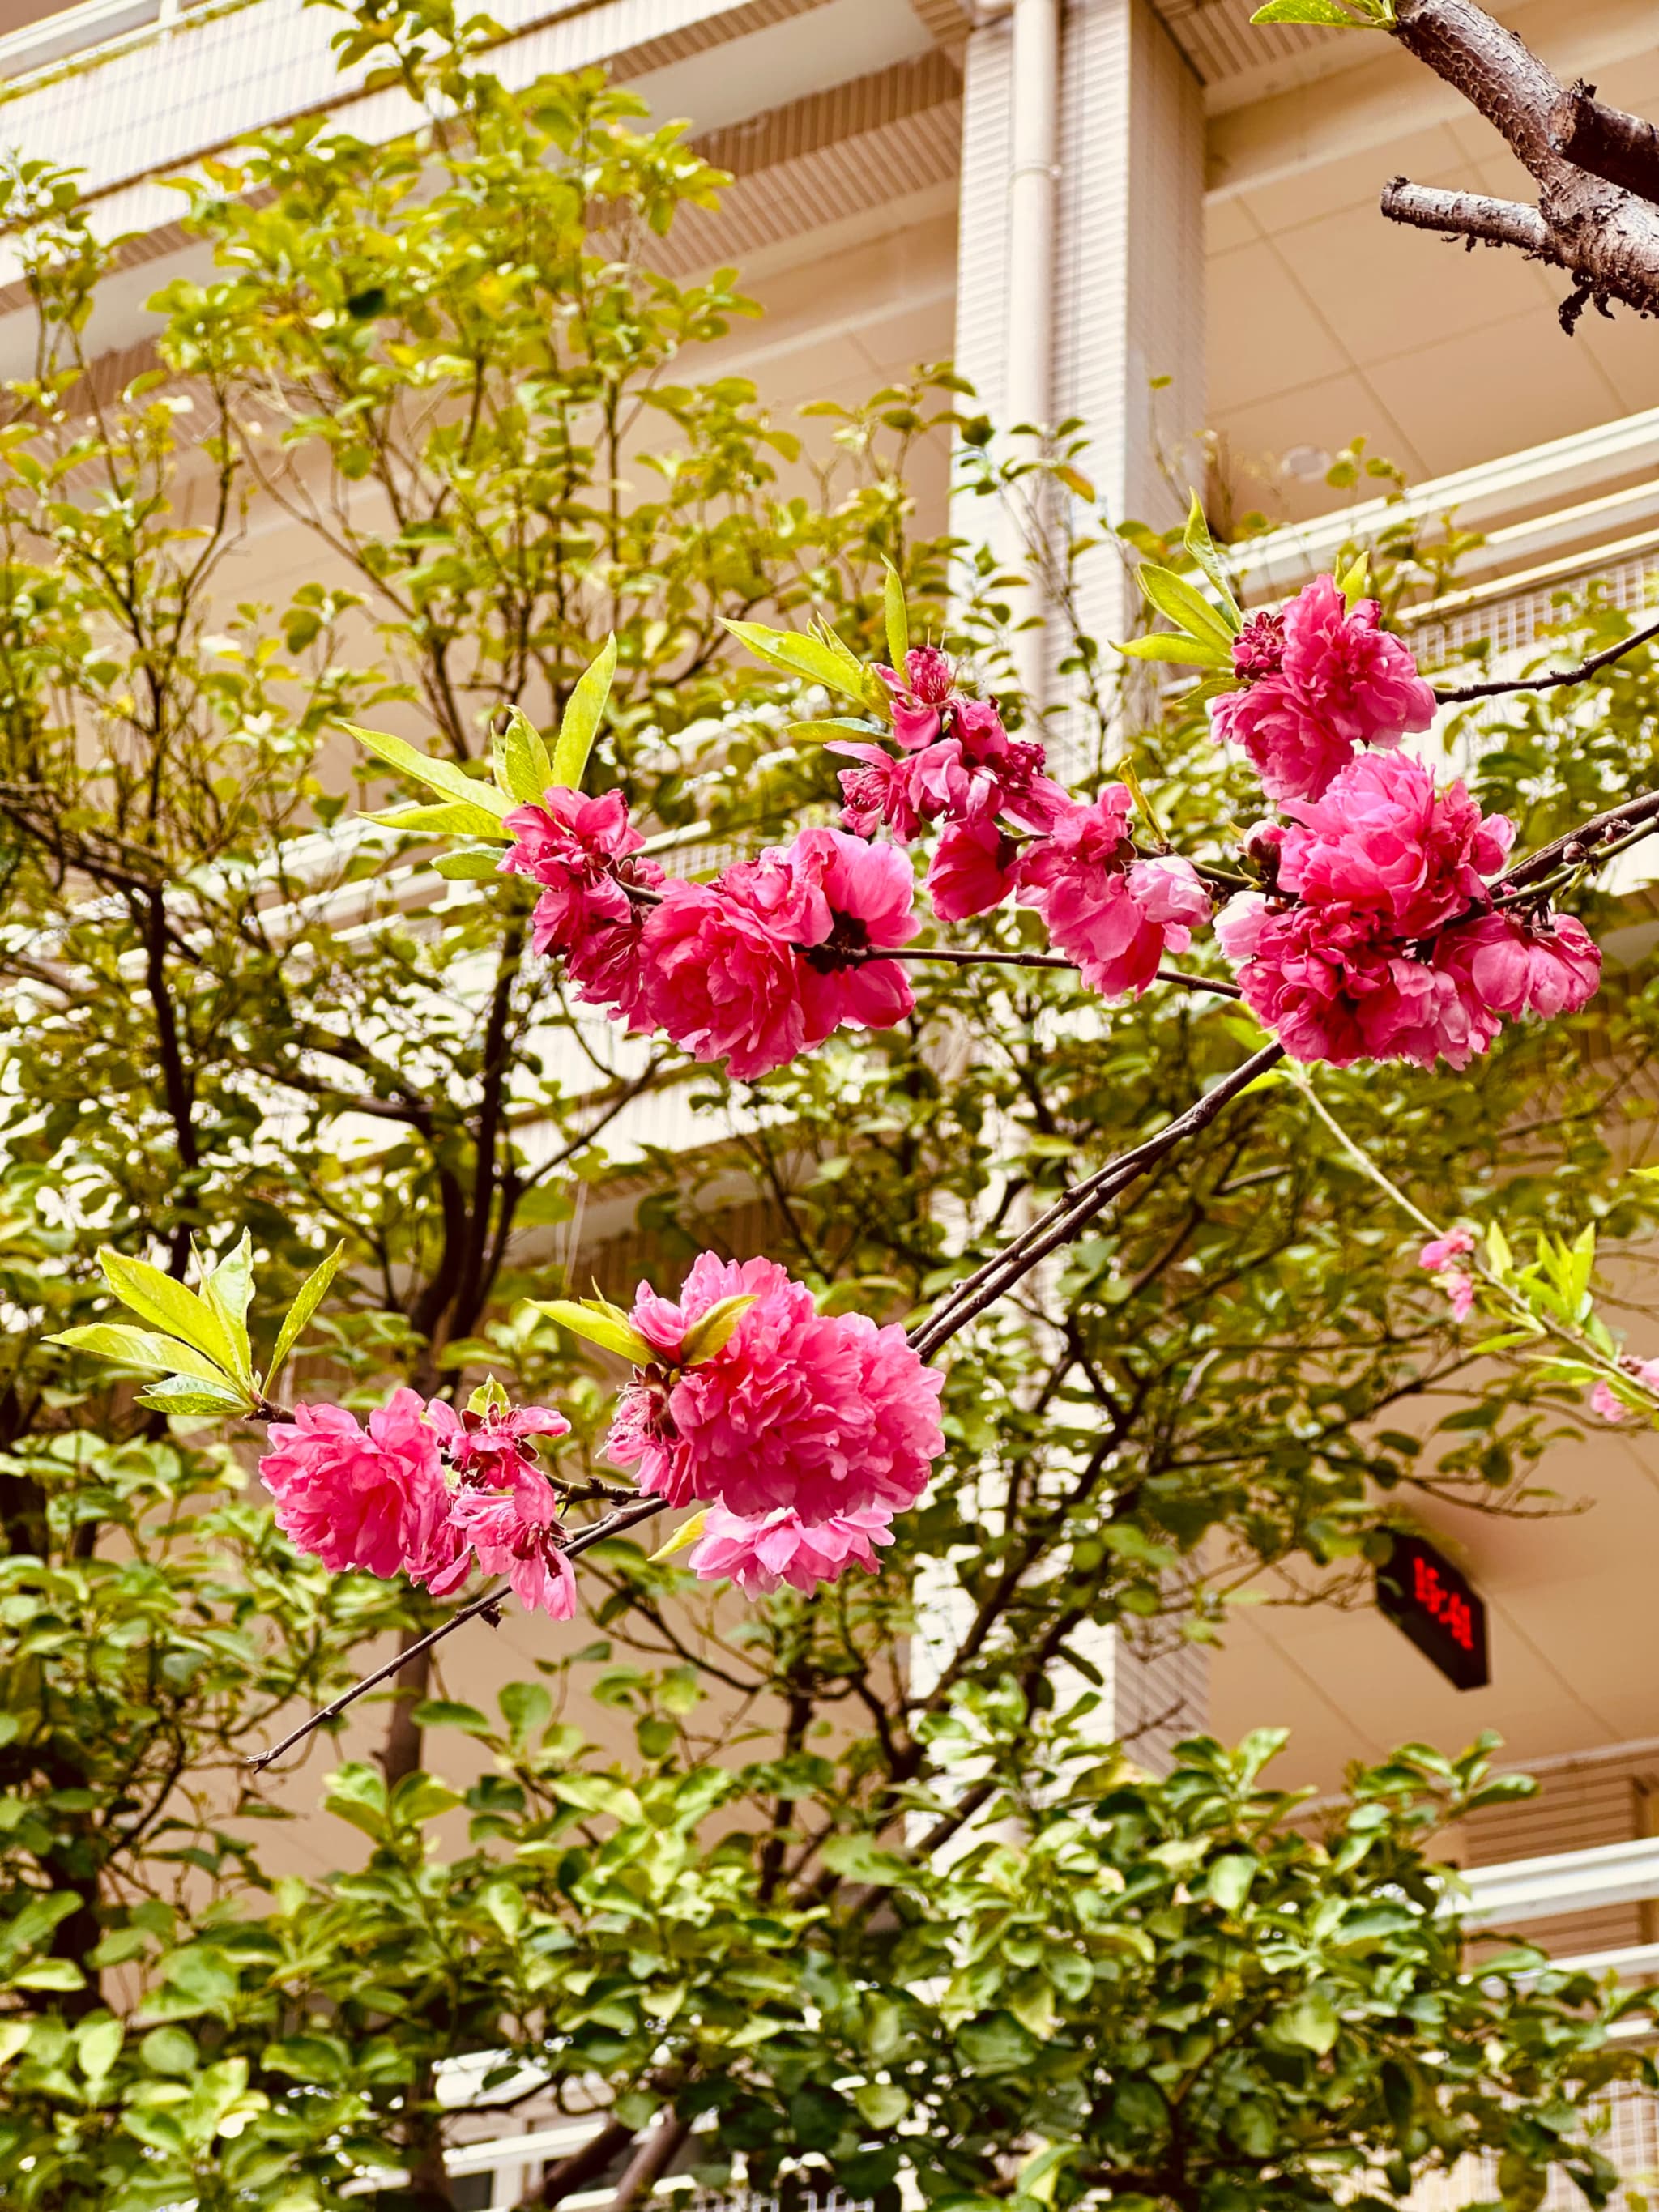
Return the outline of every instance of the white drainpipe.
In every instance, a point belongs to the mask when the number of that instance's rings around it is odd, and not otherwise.
[[[1012,15],[1011,105],[1012,120],[1008,211],[1008,274],[1003,409],[1006,426],[1024,422],[1047,428],[1053,421],[1053,387],[1055,245],[1059,177],[1060,0],[1001,0],[1001,4],[981,7],[977,21],[984,25]],[[1038,707],[1044,700],[1048,641],[1041,629],[1019,633],[1016,645],[1022,689]],[[1042,593],[1036,592],[1029,611],[1042,614]]]

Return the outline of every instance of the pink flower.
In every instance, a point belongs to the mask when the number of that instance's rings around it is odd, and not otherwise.
[[[991,817],[948,825],[942,833],[928,869],[926,884],[935,915],[943,921],[962,921],[988,911],[1000,904],[1015,887],[1018,847]]]
[[[1228,957],[1235,962],[1244,1001],[1296,1060],[1346,1066],[1364,1059],[1405,1059],[1426,1066],[1441,1056],[1460,1069],[1495,1037],[1501,1024],[1447,965],[1416,958],[1389,933],[1377,915],[1340,903],[1279,908],[1261,894],[1247,893],[1232,899],[1218,921],[1216,933]]]
[[[1075,802],[1057,819],[1048,837],[1028,849],[1019,862],[1019,901],[1041,913],[1054,947],[1078,963],[1085,983],[1110,998],[1143,990],[1151,983],[1167,945],[1185,950],[1193,924],[1207,917],[1210,902],[1190,864],[1176,857],[1138,863],[1127,830],[1131,796],[1122,784],[1112,784],[1091,804]]]
[[[1212,732],[1218,743],[1240,744],[1260,777],[1267,797],[1276,802],[1318,797],[1353,755],[1353,743],[1321,721],[1288,678],[1274,674],[1211,702]]]
[[[1534,921],[1509,911],[1486,914],[1444,933],[1437,956],[1464,979],[1474,995],[1495,1013],[1516,1018],[1528,1010],[1546,1018],[1581,1009],[1594,995],[1599,984],[1601,953],[1582,924],[1569,915]]]
[[[1619,1423],[1626,1419],[1629,1410],[1618,1397],[1606,1381],[1598,1381],[1591,1390],[1589,1401],[1592,1409],[1610,1423]]]
[[[835,1581],[854,1562],[873,1572],[879,1566],[874,1547],[891,1543],[890,1514],[874,1510],[836,1516],[822,1523],[805,1522],[797,1512],[787,1509],[757,1518],[744,1518],[717,1504],[708,1508],[704,1532],[690,1553],[689,1564],[701,1580],[732,1579],[744,1595],[752,1598],[787,1584],[808,1594],[820,1583]]]
[[[890,1029],[914,1010],[914,993],[902,963],[890,960],[861,961],[860,952],[902,947],[915,936],[921,924],[914,912],[915,885],[912,866],[902,850],[891,845],[870,843],[838,829],[812,828],[800,833],[775,858],[811,892],[814,918],[811,928],[795,936],[804,971],[799,986],[810,1045],[820,1042],[839,1026]]]
[[[750,1080],[796,1058],[807,1043],[807,1024],[801,995],[801,963],[789,944],[747,904],[718,882],[710,885],[674,882],[644,926],[640,945],[641,977],[635,1025],[659,1029],[702,1061],[726,1059],[735,1079]]]
[[[1321,574],[1306,586],[1284,610],[1283,672],[1321,725],[1352,744],[1392,745],[1404,734],[1429,729],[1437,709],[1432,688],[1418,675],[1414,660],[1403,641],[1380,629],[1380,605],[1369,598],[1349,610],[1340,588],[1333,577]]]
[[[947,658],[935,647],[925,647],[910,649],[906,655],[903,676],[886,665],[878,665],[875,673],[892,696],[895,736],[905,750],[918,750],[939,737],[943,711],[963,699],[957,687],[955,670]]]
[[[1468,1318],[1476,1302],[1477,1285],[1474,1278],[1463,1271],[1452,1271],[1443,1278],[1443,1286],[1449,1301],[1454,1319],[1461,1323]]]
[[[1450,1267],[1455,1260],[1472,1252],[1474,1245],[1474,1233],[1466,1226],[1459,1225],[1443,1237],[1431,1240],[1424,1244],[1419,1255],[1419,1266],[1426,1271],[1438,1273]]]
[[[425,1580],[453,1563],[459,1545],[450,1523],[450,1494],[444,1478],[438,1434],[426,1419],[426,1407],[415,1391],[400,1387],[384,1407],[370,1413],[366,1434],[351,1413],[334,1405],[298,1407],[292,1424],[273,1424],[258,1472],[274,1496],[276,1522],[299,1547],[336,1571],[358,1568],[387,1579],[402,1571]]]
[[[1284,810],[1300,825],[1286,829],[1279,848],[1278,884],[1311,902],[1346,904],[1386,915],[1395,934],[1404,939],[1425,936],[1474,902],[1486,902],[1486,878],[1501,869],[1514,835],[1514,824],[1503,816],[1482,817],[1460,781],[1437,794],[1431,774],[1419,760],[1401,754],[1360,754],[1337,773],[1319,800],[1287,803]]]
[[[1283,612],[1263,611],[1247,619],[1232,642],[1231,657],[1235,673],[1249,684],[1280,672],[1283,666],[1285,635]]]
[[[913,796],[908,760],[901,760],[878,744],[837,740],[829,744],[828,750],[862,763],[860,767],[838,772],[845,803],[842,819],[848,831],[870,838],[884,824],[902,843],[913,840],[922,825],[922,817]]]
[[[751,1080],[822,1042],[836,1026],[890,1027],[911,1012],[915,995],[899,963],[861,959],[864,951],[902,946],[917,930],[913,871],[901,851],[832,829],[804,830],[792,843],[731,867],[711,886],[674,884],[644,927],[641,999],[644,1018],[705,1060],[725,1057],[734,1077]]]
[[[542,1474],[520,1468],[506,1492],[465,1483],[453,1501],[452,1522],[486,1574],[506,1577],[513,1590],[527,1609],[542,1611],[552,1619],[568,1620],[576,1611],[576,1584],[571,1562],[559,1547],[560,1528],[556,1495]],[[434,1595],[445,1595],[464,1577],[464,1571],[434,1584]]]
[[[936,1409],[943,1377],[922,1364],[897,1326],[880,1328],[861,1314],[820,1316],[809,1291],[768,1260],[725,1263],[706,1253],[692,1266],[678,1305],[683,1327],[727,1296],[755,1295],[723,1349],[687,1370],[669,1365],[640,1370],[620,1408],[605,1449],[618,1464],[640,1466],[639,1485],[678,1505],[700,1497],[750,1519],[788,1508],[815,1525],[875,1508],[901,1510],[919,1497],[944,1443]]]
[[[493,1404],[483,1414],[458,1410],[441,1400],[428,1406],[427,1419],[439,1436],[450,1466],[468,1480],[498,1488],[515,1480],[520,1474],[539,1476],[538,1461],[525,1440],[537,1434],[556,1437],[569,1433],[569,1420],[555,1410],[535,1406],[517,1407]]]
[[[629,823],[626,802],[617,791],[592,799],[559,786],[546,792],[542,803],[520,805],[503,818],[516,840],[501,863],[501,872],[520,873],[544,887],[532,916],[532,944],[538,954],[562,953],[569,977],[584,1003],[617,1006],[625,1017],[636,1010],[640,934],[644,919],[623,884],[656,889],[665,878],[655,861],[634,858],[644,839]]]

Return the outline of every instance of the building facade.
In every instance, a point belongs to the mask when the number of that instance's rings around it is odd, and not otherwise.
[[[1356,441],[1408,482],[1410,511],[1483,532],[1452,592],[1413,614],[1422,644],[1447,652],[1474,635],[1525,648],[1565,586],[1597,575],[1634,606],[1659,572],[1659,335],[1631,316],[1558,328],[1561,280],[1515,255],[1464,252],[1381,220],[1376,197],[1390,176],[1506,195],[1519,175],[1497,135],[1386,39],[1299,26],[1251,27],[1247,0],[505,0],[495,66],[509,82],[601,62],[664,115],[689,117],[698,146],[735,179],[719,210],[689,216],[666,249],[674,274],[736,261],[767,314],[719,349],[780,410],[806,398],[854,402],[917,362],[954,357],[999,422],[1085,421],[1088,473],[1114,517],[1168,524],[1197,483],[1215,512],[1267,515],[1249,570],[1261,595],[1293,586],[1344,540],[1388,518],[1327,477]],[[1547,1788],[1453,1842],[1505,1925],[1529,1923],[1560,1954],[1659,1973],[1659,1641],[1646,1565],[1659,1551],[1659,1449],[1613,1431],[1547,1468],[1547,1479],[1593,1509],[1566,1520],[1507,1522],[1442,1509],[1435,1531],[1486,1598],[1493,1653],[1490,1685],[1460,1692],[1380,1613],[1259,1608],[1212,1663],[1115,1655],[1115,1717],[1152,1757],[1186,1726],[1292,1728],[1284,1779],[1332,1788],[1344,1765],[1409,1736],[1451,1745],[1492,1727]],[[259,125],[333,105],[365,136],[399,126],[396,97],[336,79],[328,14],[290,0],[98,0],[46,11],[0,6],[0,145],[78,167],[99,229],[125,240],[90,336],[116,375],[143,364],[149,293],[204,263],[159,180]],[[1659,113],[1659,44],[1643,0],[1506,0],[1497,10],[1564,79],[1587,75],[1619,106]],[[527,2110],[454,2155],[471,2203],[510,2203],[569,2142]],[[0,240],[0,375],[21,372],[27,327],[16,269]],[[1123,612],[1123,568],[1102,556],[1085,577],[1089,624],[1107,637]],[[306,549],[275,524],[259,536],[262,596],[301,576]],[[537,1652],[537,1632],[509,1620],[479,1670],[521,1671]],[[936,521],[946,511],[948,456],[925,456],[917,495]],[[1636,2107],[1617,2145],[1629,2173],[1659,2163]],[[1621,951],[1638,960],[1659,931],[1635,926]],[[1448,2204],[1492,2194],[1474,2175]]]

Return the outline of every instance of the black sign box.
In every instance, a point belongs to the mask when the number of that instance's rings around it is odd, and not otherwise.
[[[1460,1691],[1485,1687],[1490,1681],[1486,1607],[1462,1573],[1432,1545],[1420,1537],[1397,1532],[1389,1563],[1376,1570],[1376,1595],[1378,1607]]]

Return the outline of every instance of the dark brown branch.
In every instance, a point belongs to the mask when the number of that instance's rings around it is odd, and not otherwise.
[[[690,2121],[665,2110],[621,2177],[608,2212],[631,2212],[634,2205],[648,2197],[690,2134]]]
[[[1490,203],[1497,213],[1485,228],[1474,219],[1475,196],[1424,194],[1396,182],[1383,194],[1382,212],[1393,219],[1512,246],[1549,260],[1572,276],[1575,288],[1559,312],[1569,332],[1590,301],[1603,311],[1620,301],[1643,313],[1659,314],[1659,205],[1565,155],[1553,135],[1566,90],[1516,36],[1471,0],[1399,0],[1391,33],[1410,52],[1468,100],[1500,134],[1539,186],[1537,230],[1509,203]],[[1611,145],[1615,132],[1601,134],[1597,158]],[[1620,143],[1632,153],[1636,143],[1626,131]]]
[[[564,2198],[593,2184],[617,2157],[633,2142],[636,2131],[614,2118],[608,2121],[586,2142],[548,2168],[538,2191],[523,2203],[518,2212],[530,2212],[530,2208],[557,2206]]]
[[[1659,202],[1659,126],[1598,101],[1594,87],[1580,80],[1562,93],[1549,117],[1548,135],[1551,144],[1565,161],[1647,200]]]
[[[250,1758],[248,1764],[254,1771],[263,1771],[319,1727],[342,1715],[353,1703],[431,1650],[471,1620],[483,1616],[499,1616],[508,1591],[499,1584],[449,1616],[443,1623],[318,1710],[270,1749]],[[636,1498],[559,1547],[568,1557],[575,1557],[614,1535],[621,1534],[665,1509],[666,1500],[658,1497]]]
[[[1443,703],[1455,704],[1522,691],[1540,691],[1581,683],[1644,645],[1659,640],[1659,622],[1617,643],[1599,651],[1572,668],[1516,679],[1491,681],[1454,689],[1437,689],[1435,697]]]

